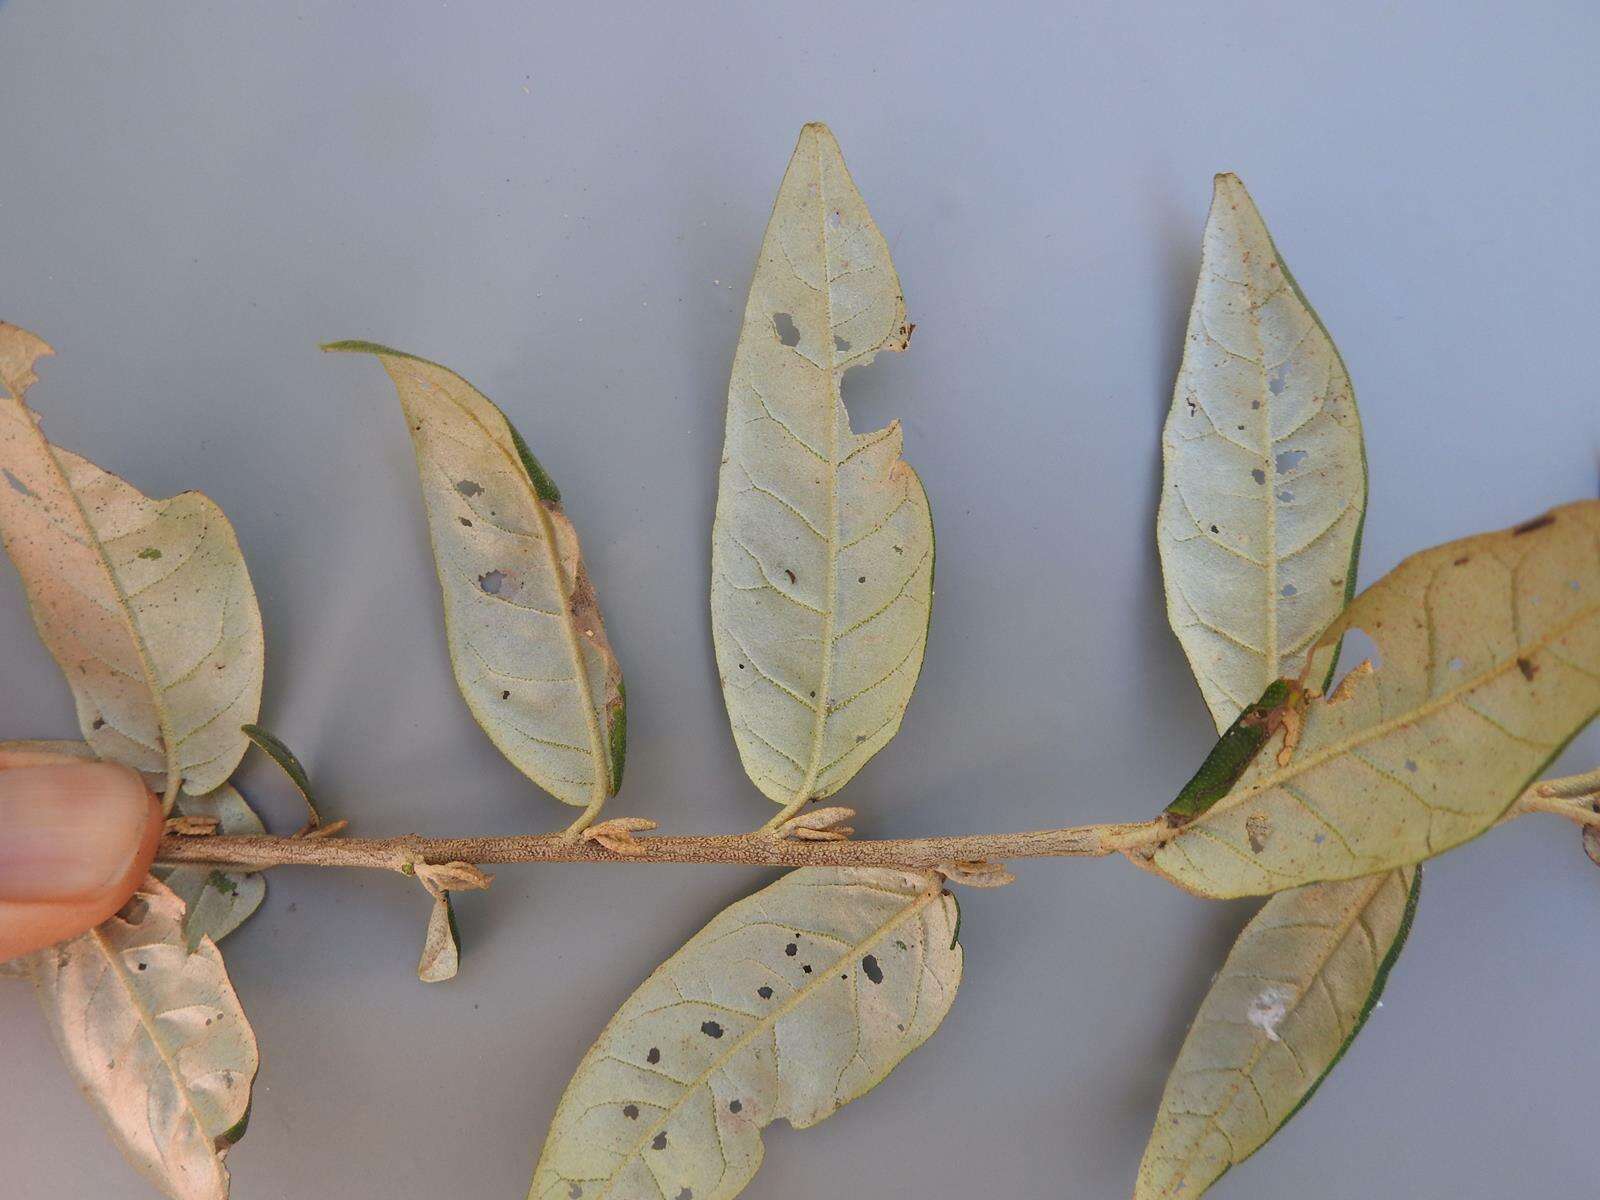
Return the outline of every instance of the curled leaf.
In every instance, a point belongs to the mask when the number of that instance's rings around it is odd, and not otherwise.
[[[34,955],[35,991],[70,1070],[109,1126],[123,1154],[172,1200],[226,1200],[229,1175],[222,1161],[227,1148],[243,1135],[259,1058],[255,1040],[214,943],[205,938],[191,951],[184,938],[182,901],[159,882],[149,880],[122,911],[92,932]]]
[[[1220,731],[1276,679],[1298,676],[1311,645],[1352,596],[1366,497],[1366,467],[1359,419],[1348,374],[1329,335],[1285,267],[1256,208],[1237,176],[1217,175],[1183,358],[1163,436],[1164,480],[1156,530],[1170,619]]]
[[[1365,592],[1318,640],[1308,671],[1324,672],[1344,632],[1361,627],[1382,652],[1377,667],[1355,670],[1331,695],[1307,702],[1299,747],[1286,765],[1258,752],[1222,793],[1201,806],[1150,859],[1155,870],[1192,891],[1218,897],[1272,892],[1323,879],[1343,879],[1408,865],[1455,846],[1490,828],[1567,742],[1600,708],[1600,501],[1568,505],[1510,530],[1471,537],[1413,555]]]
[[[449,892],[487,889],[494,879],[474,864],[456,861],[443,864],[417,863],[413,865],[413,873],[435,899]]]
[[[934,557],[932,522],[921,481],[903,458],[900,423],[866,434],[853,433],[840,391],[843,373],[885,350],[903,350],[908,333],[900,287],[890,256],[826,126],[805,126],[779,191],[752,282],[732,372],[713,538],[712,621],[723,692],[743,765],[762,793],[783,806],[832,795],[896,734],[921,668],[931,603]]]
[[[256,598],[232,527],[215,503],[195,491],[157,502],[79,456],[48,443],[24,400],[35,359],[49,348],[27,331],[0,322],[0,538],[22,577],[39,634],[69,680],[84,737],[99,757],[166,775],[169,808],[180,780],[188,795],[203,795],[226,782],[248,744],[238,728],[257,714],[263,675],[263,638]]]
[[[1196,1200],[1229,1168],[1256,1151],[1306,1103],[1347,1049],[1375,1007],[1409,931],[1420,885],[1420,867],[1352,880],[1314,885],[1273,895],[1241,933],[1199,1011],[1167,1083],[1153,1133],[1140,1167],[1134,1200]]]
[[[560,1104],[532,1182],[530,1200],[659,1196],[727,1200],[741,1192],[761,1165],[763,1128],[778,1119],[808,1128],[871,1089],[936,1029],[951,1004],[961,975],[962,951],[955,943],[956,906],[934,875],[885,870],[812,868],[797,870],[725,910],[658,969],[623,1005],[580,1065]]]
[[[444,605],[448,645],[458,686],[476,720],[511,763],[561,802],[596,809],[620,787],[626,747],[625,697],[620,667],[611,649],[572,523],[562,509],[559,492],[502,411],[461,377],[437,364],[370,342],[335,342],[323,349],[375,354],[395,384],[413,441]]]
[[[845,840],[854,833],[854,829],[842,823],[855,817],[855,811],[841,805],[803,811],[780,826],[778,832],[781,837],[813,841],[834,841]]]
[[[637,857],[646,853],[646,848],[635,839],[634,833],[658,828],[657,822],[646,818],[628,817],[619,817],[607,820],[586,828],[581,835],[582,840],[595,842],[608,850],[627,857]]]
[[[935,868],[948,882],[975,888],[998,888],[1015,882],[1015,876],[1001,863],[964,860],[941,863]]]
[[[442,982],[454,978],[458,972],[460,956],[459,933],[449,892],[437,892],[434,896],[421,957],[418,966],[418,979],[424,983]]]
[[[282,770],[302,797],[308,812],[308,824],[301,837],[320,827],[322,820],[313,797],[308,773],[297,757],[281,739],[258,724],[247,724],[241,727],[241,732]]]

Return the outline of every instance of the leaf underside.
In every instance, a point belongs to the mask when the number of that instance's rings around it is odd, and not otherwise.
[[[35,359],[49,348],[25,331],[0,323],[0,538],[21,575],[39,634],[68,679],[84,737],[99,757],[162,774],[192,795],[203,795],[226,782],[248,745],[239,728],[256,717],[262,685],[264,648],[260,615],[245,563],[230,523],[213,501],[195,491],[157,502],[77,455],[49,444],[24,400]]]
[[[900,423],[866,434],[853,433],[840,391],[846,370],[871,362],[878,351],[904,349],[908,336],[903,298],[889,253],[825,125],[806,125],[782,182],[751,286],[730,382],[726,431],[713,536],[712,623],[722,688],[744,768],[762,793],[781,805],[834,794],[896,733],[921,669],[932,595],[934,544],[929,506],[918,476],[903,459]]]
[[[1264,222],[1237,176],[1219,174],[1204,237],[1201,267],[1173,402],[1163,434],[1164,486],[1156,524],[1170,619],[1220,732],[1275,679],[1298,676],[1312,644],[1352,596],[1366,494],[1366,468],[1353,387],[1335,346],[1277,254]]]
[[[459,971],[460,951],[459,938],[452,903],[448,892],[434,897],[418,967],[418,979],[423,982],[442,982],[454,978]]]
[[[196,865],[157,867],[153,872],[185,905],[184,923],[190,948],[194,950],[205,936],[217,943],[236,929],[259,908],[267,892],[264,872]],[[202,797],[180,797],[176,810],[185,816],[217,818],[219,836],[259,836],[266,832],[263,823],[235,787],[226,784]]]
[[[866,869],[806,868],[727,908],[652,975],[620,1009],[583,1061],[560,1103],[530,1189],[531,1200],[621,1200],[658,1196],[726,1200],[742,1191],[761,1165],[763,1127],[782,1117],[798,1128],[810,1127],[868,1091],[935,1030],[950,1006],[960,979],[963,953],[955,941],[958,908],[935,875]]]
[[[1140,1167],[1134,1200],[1196,1200],[1227,1170],[1257,1150],[1306,1102],[1347,1049],[1377,1003],[1408,933],[1420,885],[1419,866],[1353,880],[1318,884],[1273,895],[1242,932],[1201,1007],[1168,1080],[1152,1136]]]
[[[36,954],[33,975],[36,992],[69,1069],[106,1121],[124,1155],[172,1200],[225,1200],[229,1177],[221,1158],[242,1133],[259,1058],[256,1043],[214,943],[205,939],[192,952],[185,943],[182,902],[160,883],[150,879],[120,913],[89,933]]]
[[[620,787],[625,751],[625,699],[620,667],[607,639],[595,592],[588,579],[575,530],[561,508],[558,491],[503,413],[464,379],[440,365],[368,342],[337,342],[324,349],[375,354],[395,384],[413,441],[443,601],[448,645],[458,686],[476,720],[511,763],[557,799],[574,806],[599,805]]]
[[[1362,594],[1317,642],[1309,673],[1317,677],[1348,630],[1362,628],[1380,648],[1380,663],[1361,663],[1328,695],[1308,702],[1299,746],[1281,767],[1270,743],[1244,768],[1235,786],[1154,853],[1153,869],[1191,891],[1215,897],[1268,893],[1323,879],[1344,879],[1415,863],[1475,837],[1495,823],[1521,791],[1600,708],[1600,501],[1585,501],[1560,508],[1512,529],[1463,539],[1412,556]]]

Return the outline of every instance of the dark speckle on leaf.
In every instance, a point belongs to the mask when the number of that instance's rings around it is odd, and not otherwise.
[[[624,1116],[630,1120],[637,1120],[639,1115],[639,1110],[637,1105],[629,1104],[623,1107],[622,1111]]]
[[[763,986],[758,989],[758,995],[762,1000],[771,999],[774,990],[769,986]]]
[[[693,1200],[693,1195],[692,1191],[689,1187],[685,1186],[679,1192],[675,1200]]]
[[[652,1149],[659,1150],[665,1149],[667,1145],[667,1136],[664,1131],[656,1134],[651,1144]]]
[[[737,1114],[742,1111],[742,1101],[735,1099],[729,1102],[728,1108],[731,1113]]]
[[[137,558],[151,561],[160,559],[162,556],[162,551],[154,547],[146,547],[138,552]]]
[[[465,527],[473,527],[473,522],[469,519],[464,517],[458,518],[461,525]]]
[[[875,956],[868,954],[862,960],[862,969],[869,980],[874,984],[881,984],[884,978],[882,970]]]
[[[647,1062],[651,1064],[656,1064],[660,1062],[661,1055],[658,1048],[652,1047],[647,1054]]]
[[[581,1184],[572,1181],[569,1185],[568,1195],[571,1200],[580,1200],[583,1194],[583,1190]]]
[[[802,968],[803,972],[807,974],[812,973],[813,967],[809,964],[805,964]]]
[[[480,484],[472,480],[461,480],[456,485],[456,490],[462,495],[466,497],[470,497],[481,494],[484,491]]]
[[[721,1038],[724,1032],[722,1026],[717,1022],[708,1020],[702,1023],[701,1028],[701,1032],[707,1036],[714,1038]]]
[[[798,944],[790,942],[785,949],[785,954],[790,957],[794,957],[798,951]]]
[[[481,589],[487,594],[494,595],[500,595],[507,580],[506,574],[499,570],[492,570],[480,576],[478,581]]]

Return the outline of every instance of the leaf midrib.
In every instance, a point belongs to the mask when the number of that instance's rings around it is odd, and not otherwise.
[[[1287,1011],[1284,1017],[1297,1013],[1318,978],[1322,976],[1334,954],[1344,943],[1355,923],[1375,900],[1393,872],[1372,876],[1372,885],[1358,905],[1353,906],[1345,920],[1337,927],[1306,978],[1306,985],[1296,996],[1293,1008]],[[1214,1106],[1214,1111],[1206,1114],[1207,1123],[1221,1131],[1219,1116],[1240,1092],[1243,1080],[1258,1064],[1271,1042],[1263,1037],[1252,1050],[1244,1064],[1234,1068],[1237,1078],[1229,1086],[1222,1101]],[[1199,1142],[1195,1139],[1182,1157],[1177,1160],[1179,1177],[1186,1175],[1199,1151]],[[1224,1131],[1223,1135],[1229,1146],[1230,1155],[1234,1153],[1233,1139]],[[1375,957],[1375,966],[1381,966],[1383,955]],[[1173,1195],[1171,1188],[1163,1188],[1162,1195]],[[1345,1041],[1341,1026],[1341,1045]],[[1271,1121],[1271,1113],[1265,1113],[1266,1118]]]
[[[780,1005],[758,1018],[752,1026],[683,1087],[682,1092],[623,1154],[618,1165],[607,1178],[595,1200],[605,1200],[624,1166],[633,1161],[664,1127],[679,1108],[758,1035],[770,1031],[777,1022],[823,987],[834,983],[833,971],[875,945],[910,917],[919,913],[942,892],[941,884],[935,877],[919,892],[907,898],[909,902],[865,937],[853,943],[831,963],[828,970],[817,972],[813,981],[798,989]],[[659,970],[664,971],[673,959],[668,959]],[[779,1066],[774,1062],[775,1077]]]
[[[59,485],[68,497],[88,539],[87,544],[111,588],[117,603],[117,614],[127,631],[135,652],[158,723],[167,770],[163,808],[168,811],[176,800],[181,782],[181,770],[170,716],[150,651],[136,622],[129,600],[109,562],[105,547],[55,452],[55,448],[43,434],[24,398],[17,396],[7,388],[6,393],[19,410],[20,421],[43,448],[45,458]]]
[[[555,530],[544,500],[539,496],[519,459],[513,457],[477,415],[442,388],[415,373],[412,378],[456,409],[478,428],[490,445],[504,458],[514,477],[524,484],[542,532],[546,560],[557,583],[562,604],[559,620],[564,632],[585,716],[593,765],[593,781],[590,804],[597,809],[609,797],[611,785],[609,758],[602,752],[603,741],[586,667],[572,618],[569,600],[571,591],[560,563]]]
[[[1545,647],[1574,628],[1600,614],[1600,602],[1580,610],[1577,614],[1533,641],[1519,644],[1510,655],[1493,667],[1443,693],[1424,704],[1361,730],[1357,734],[1301,757],[1288,767],[1280,768],[1255,783],[1221,798],[1193,825],[1196,829],[1208,823],[1207,818],[1214,814],[1230,810],[1253,798],[1352,750],[1407,725],[1415,724],[1456,703],[1458,699],[1511,670],[1520,658]]]

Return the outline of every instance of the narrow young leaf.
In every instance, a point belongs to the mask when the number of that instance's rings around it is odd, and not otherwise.
[[[871,362],[879,350],[903,350],[910,339],[900,285],[885,245],[826,126],[806,125],[782,182],[752,282],[732,372],[713,541],[712,622],[723,691],[744,767],[763,794],[783,805],[836,793],[896,733],[921,669],[932,595],[934,540],[928,503],[917,475],[903,459],[900,423],[866,434],[853,433],[840,391],[846,370]]]
[[[1223,795],[1191,817],[1150,859],[1155,871],[1199,894],[1220,897],[1273,892],[1319,880],[1352,878],[1417,862],[1466,841],[1489,828],[1568,741],[1600,711],[1600,501],[1567,505],[1509,530],[1472,537],[1416,554],[1368,589],[1318,640],[1307,671],[1318,679],[1346,631],[1360,627],[1378,644],[1381,662],[1355,666],[1331,694],[1305,703],[1298,745],[1281,765],[1283,735],[1269,739]]]
[[[418,978],[423,982],[441,982],[454,978],[458,972],[460,957],[459,935],[449,893],[443,892],[434,897],[426,930],[424,945],[418,966]]]
[[[532,1182],[530,1200],[629,1200],[637,1196],[726,1200],[740,1193],[759,1168],[763,1152],[761,1130],[778,1118],[808,1128],[868,1091],[936,1030],[953,1000],[962,970],[955,902],[936,875],[871,869],[806,868],[727,908],[662,966],[629,998],[585,1057],[561,1101]]]
[[[222,1161],[227,1148],[242,1136],[248,1116],[251,1086],[259,1063],[256,1042],[215,945],[206,938],[191,952],[184,939],[182,902],[160,883],[150,879],[120,913],[89,933],[34,955],[35,990],[63,1055],[76,1080],[105,1119],[125,1156],[172,1200],[225,1200],[229,1176]]]
[[[620,787],[626,744],[625,698],[620,667],[610,646],[573,526],[561,508],[559,492],[502,411],[462,378],[438,364],[367,342],[335,342],[324,350],[374,353],[393,380],[412,436],[443,599],[448,644],[458,685],[475,718],[511,763],[564,804],[597,808]]]
[[[314,799],[308,773],[292,750],[272,732],[257,724],[246,724],[240,729],[247,739],[278,765],[300,794],[307,808],[309,828],[316,829],[322,824],[321,817]]]
[[[1407,935],[1417,900],[1421,868],[1410,867],[1354,880],[1319,884],[1274,895],[1241,933],[1201,1007],[1170,1076],[1139,1173],[1134,1200],[1195,1200],[1229,1169],[1256,1151],[1304,1105],[1352,1042],[1377,1003]]]
[[[98,756],[166,775],[169,807],[180,779],[187,793],[201,796],[226,782],[248,744],[238,727],[256,716],[264,673],[262,625],[253,588],[231,525],[214,502],[194,491],[156,502],[88,461],[48,443],[24,401],[35,360],[50,349],[32,334],[0,322],[0,538],[21,575],[38,631],[65,674],[76,699],[80,728]]]
[[[1338,351],[1276,251],[1266,227],[1238,177],[1217,175],[1184,354],[1163,436],[1164,480],[1157,530],[1170,621],[1181,642],[1220,732],[1275,679],[1297,676],[1312,643],[1352,596],[1366,494],[1365,460],[1353,389]]]
[[[184,865],[158,868],[153,872],[185,905],[184,923],[189,949],[197,949],[203,937],[218,942],[241,925],[264,901],[266,890],[265,873],[234,868],[223,869],[196,865]],[[175,811],[187,816],[216,818],[218,835],[248,836],[265,834],[264,825],[239,792],[230,785],[225,785],[202,797],[181,797]]]

